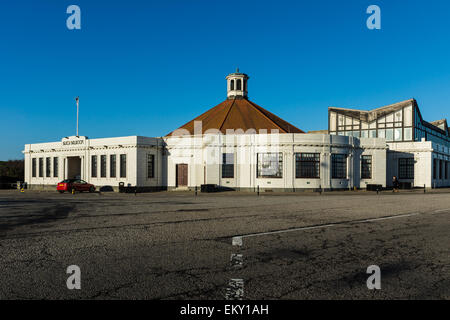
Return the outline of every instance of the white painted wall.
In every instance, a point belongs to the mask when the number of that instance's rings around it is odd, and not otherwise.
[[[443,179],[433,179],[433,158],[446,161],[450,160],[449,149],[429,141],[392,143],[386,144],[385,139],[357,138],[343,136],[320,134],[269,134],[219,135],[154,138],[136,136],[100,139],[88,139],[72,137],[56,142],[25,145],[25,181],[30,185],[55,185],[65,177],[66,170],[65,159],[70,156],[76,156],[82,158],[82,179],[99,186],[110,186],[117,187],[120,181],[133,186],[176,188],[176,164],[188,163],[188,184],[190,188],[206,183],[246,190],[255,190],[258,186],[262,189],[286,190],[323,188],[327,189],[364,188],[369,184],[391,185],[392,176],[398,176],[398,159],[402,157],[413,157],[415,161],[415,176],[412,182],[415,186],[438,187],[450,185],[450,180],[443,175]],[[308,153],[320,153],[320,179],[295,179],[295,153]],[[283,157],[282,178],[257,178],[257,153],[281,152]],[[347,154],[347,179],[331,179],[331,157],[333,153]],[[51,158],[51,177],[31,176],[31,158],[44,158],[44,174],[46,156]],[[234,153],[234,178],[222,178],[221,169],[222,153]],[[372,179],[361,179],[361,155],[372,155]],[[147,154],[155,155],[155,174],[153,178],[147,178]],[[120,178],[120,154],[127,154],[127,178]],[[91,155],[98,155],[98,177],[91,177]],[[115,177],[110,177],[110,154],[116,154],[117,168]],[[107,174],[105,178],[100,177],[101,155],[107,155]],[[53,157],[59,157],[58,177],[53,177]],[[62,142],[83,139],[83,144],[66,145]]]
[[[162,177],[160,176],[161,181],[154,180],[150,181],[145,180],[146,175],[146,171],[136,164],[146,166],[146,162],[143,157],[146,152],[158,153],[158,142],[161,149],[161,141],[156,138],[150,138],[135,136],[128,137],[109,138],[99,139],[88,139],[84,137],[73,137],[65,138],[61,141],[57,142],[34,144],[25,145],[24,156],[25,154],[25,181],[30,185],[55,185],[59,182],[67,178],[66,161],[67,157],[81,157],[81,179],[100,187],[105,186],[117,187],[121,181],[126,185],[136,186],[139,178],[139,183],[143,185],[157,185],[162,183]],[[59,157],[58,176],[53,177],[53,160],[51,166],[51,177],[45,177],[45,160],[44,163],[44,176],[39,178],[38,159],[36,177],[32,177],[32,158],[45,158],[48,157]],[[120,154],[126,154],[126,178],[120,177]],[[110,155],[116,154],[116,177],[110,177]],[[97,177],[92,177],[91,172],[91,155],[97,155]],[[100,166],[101,168],[101,155],[106,155],[106,177],[101,177]],[[83,140],[83,144],[68,145],[64,145],[64,141],[73,141],[76,140]],[[160,155],[159,160],[158,174],[162,171],[161,163],[162,161]]]
[[[177,163],[189,163],[189,174],[196,176],[189,178],[189,187],[199,186],[204,183],[215,184],[227,187],[246,189],[254,189],[258,187],[266,189],[281,189],[290,190],[306,188],[336,188],[365,187],[366,183],[380,184],[386,187],[386,145],[384,139],[357,139],[352,137],[318,134],[270,134],[266,135],[256,134],[248,135],[206,135],[200,136],[170,137],[165,138],[169,155],[168,160],[168,188],[176,187],[176,178],[175,169]],[[295,159],[293,155],[298,152],[321,153],[321,170],[320,179],[295,179]],[[283,173],[282,178],[257,178],[257,153],[266,153],[268,152],[281,152],[283,156]],[[341,153],[349,155],[348,162],[347,179],[331,179],[331,153]],[[361,183],[359,171],[361,154],[373,154],[373,173],[372,178]],[[235,171],[234,178],[221,178],[221,167],[222,153],[234,153],[235,161]],[[202,173],[206,167],[206,179]]]

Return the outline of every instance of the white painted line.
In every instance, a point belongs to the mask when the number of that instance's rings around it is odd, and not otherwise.
[[[241,254],[231,254],[230,262],[230,266],[235,269],[239,269],[243,267],[243,255]]]
[[[237,237],[233,237],[232,240],[232,245],[235,246],[241,246],[243,245],[243,241],[241,236],[235,236]]]
[[[346,221],[333,223],[322,225],[310,226],[295,228],[272,231],[257,233],[250,234],[238,236],[233,237],[232,243],[234,244],[239,238],[242,246],[242,239],[245,238],[260,236],[278,234],[292,232],[310,230],[324,228],[361,223],[366,223],[384,220],[393,219],[403,218],[408,217],[424,214],[425,213],[416,212],[414,213],[403,214],[376,218],[366,219],[362,220]],[[437,210],[432,213],[435,213],[447,211],[450,211],[450,209],[444,209],[440,210]]]
[[[433,213],[449,212],[450,212],[450,209],[440,209],[438,210],[433,211]]]
[[[242,279],[230,279],[228,286],[226,290],[225,297],[226,300],[242,300],[244,295],[244,280]]]

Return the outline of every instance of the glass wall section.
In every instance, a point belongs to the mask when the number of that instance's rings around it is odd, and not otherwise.
[[[413,112],[417,112],[413,105],[409,105],[404,107],[394,109],[390,112],[377,114],[367,114],[362,112],[360,117],[355,117],[354,112],[350,115],[345,111],[334,110],[329,112],[329,128],[330,134],[334,134],[362,138],[384,138],[389,142],[396,142],[420,140],[426,131],[414,131],[413,118]],[[418,112],[414,119],[419,119]],[[373,120],[373,116],[378,117]]]

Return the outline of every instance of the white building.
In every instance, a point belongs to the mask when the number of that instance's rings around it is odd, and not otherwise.
[[[413,178],[402,181],[412,181],[416,187],[424,184],[431,188],[433,182],[438,186],[448,185],[448,179],[430,179],[434,159],[443,160],[448,169],[448,133],[446,147],[441,149],[441,143],[429,141],[403,141],[411,136],[418,125],[412,125],[416,118],[408,119],[409,105],[402,103],[387,107],[374,118],[372,112],[335,108],[329,108],[329,134],[308,134],[249,100],[247,83],[249,78],[246,74],[237,72],[227,76],[227,99],[164,137],[150,138],[137,136],[99,139],[90,139],[80,136],[67,137],[57,142],[25,145],[25,180],[30,188],[40,188],[55,189],[57,182],[69,178],[79,178],[95,185],[102,190],[117,189],[120,183],[146,191],[165,189],[174,190],[192,189],[205,184],[213,184],[237,190],[250,191],[256,190],[291,191],[310,189],[337,189],[364,188],[369,184],[386,186],[394,174],[401,175],[405,170],[409,175],[411,168],[408,158],[415,158]],[[396,132],[394,141],[385,142],[390,139],[390,112],[398,119],[395,111],[402,110],[401,142]],[[385,137],[381,133],[383,114],[388,120],[384,120]],[[395,171],[397,161],[403,163],[399,168],[400,172]],[[399,127],[396,121],[392,121],[393,129]],[[443,169],[436,174],[444,173]],[[394,106],[401,105],[398,110]]]
[[[379,138],[385,139],[388,145],[386,178],[388,185],[392,187],[392,176],[398,177],[399,181],[414,187],[445,187],[450,186],[449,172],[450,168],[450,132],[445,119],[432,122],[428,122],[423,119],[416,100],[412,99],[368,111],[329,107],[329,134],[343,136]]]
[[[30,189],[55,189],[58,182],[70,178],[79,178],[106,190],[111,189],[117,190],[119,182],[123,182],[125,186],[129,185],[142,187],[148,190],[160,189],[166,179],[164,172],[164,161],[162,157],[163,143],[162,139],[136,136],[112,138],[92,139],[82,136],[64,137],[60,142],[55,142],[25,145],[25,181]],[[146,165],[151,162],[151,166]]]

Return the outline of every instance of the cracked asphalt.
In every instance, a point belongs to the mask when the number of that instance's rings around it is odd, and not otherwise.
[[[279,194],[266,193],[258,197],[252,193],[193,194],[188,192],[164,192],[141,194],[95,193],[60,194],[51,192],[34,192],[0,191],[0,299],[223,299],[230,279],[244,279],[244,299],[450,299],[450,190],[444,189],[425,194],[418,192],[391,193],[350,192]],[[66,268],[75,264],[81,268],[81,290],[68,290]],[[381,290],[367,290],[368,265],[378,265],[381,270]],[[243,247],[232,247],[231,237],[251,234],[257,235],[243,238]],[[319,226],[313,229],[258,235],[265,232],[305,227]],[[230,254],[242,254],[242,264],[231,266]],[[360,220],[405,215],[415,215],[365,222]]]

